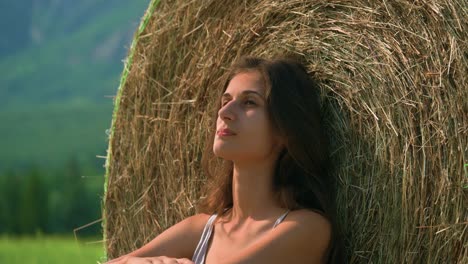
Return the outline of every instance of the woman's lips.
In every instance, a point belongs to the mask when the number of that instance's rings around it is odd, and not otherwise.
[[[237,134],[232,131],[228,129],[220,129],[222,130],[218,130],[217,133],[218,136],[233,136]]]

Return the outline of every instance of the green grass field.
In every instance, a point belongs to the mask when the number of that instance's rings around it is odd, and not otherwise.
[[[24,238],[0,237],[0,263],[5,263],[14,264],[18,263],[39,264],[61,264],[65,263],[70,264],[98,263],[98,261],[103,262],[105,254],[102,242],[99,242],[99,237],[94,240],[88,239],[85,241],[77,241],[72,237],[50,237],[46,236],[37,238],[32,237]]]

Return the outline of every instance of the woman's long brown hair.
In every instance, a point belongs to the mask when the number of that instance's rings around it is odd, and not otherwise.
[[[267,108],[270,120],[278,133],[285,141],[285,147],[281,152],[277,161],[273,183],[274,192],[278,203],[281,207],[293,210],[305,208],[319,212],[327,218],[332,224],[332,239],[327,263],[344,263],[335,210],[335,183],[329,172],[330,162],[329,155],[328,140],[323,128],[318,85],[314,82],[302,64],[292,58],[284,58],[269,60],[252,57],[243,57],[232,66],[223,87],[223,93],[232,78],[237,74],[243,72],[257,71],[262,74],[266,88]],[[213,153],[213,143],[215,127],[213,128],[208,140],[202,162],[208,181],[206,188],[206,196],[199,204],[199,211],[211,214],[223,215],[225,209],[233,207],[232,188],[233,165],[231,161],[226,161],[215,157]]]

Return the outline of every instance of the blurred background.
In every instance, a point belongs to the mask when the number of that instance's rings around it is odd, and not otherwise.
[[[24,250],[29,250],[31,256],[37,247],[38,254],[46,254],[39,245],[51,247],[53,251],[69,252],[69,256],[75,256],[76,263],[97,263],[91,259],[103,255],[101,221],[101,203],[104,181],[104,167],[108,136],[106,132],[111,124],[113,105],[125,59],[134,33],[151,0],[0,0],[0,24],[2,31],[0,44],[0,263],[26,262]],[[64,246],[68,240],[72,249],[83,241],[96,252],[84,259],[85,252],[75,252],[71,249],[58,250],[55,244]],[[28,263],[54,263],[53,260],[34,260]]]

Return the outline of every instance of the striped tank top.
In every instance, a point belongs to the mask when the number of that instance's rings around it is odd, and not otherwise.
[[[207,222],[205,226],[200,240],[195,250],[192,260],[195,264],[204,264],[207,251],[208,247],[208,243],[210,239],[213,229],[213,224],[217,216],[217,214],[212,214],[214,215],[211,215]],[[273,226],[274,229],[278,224],[282,222],[289,212],[289,210],[282,215],[277,219]]]

